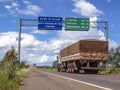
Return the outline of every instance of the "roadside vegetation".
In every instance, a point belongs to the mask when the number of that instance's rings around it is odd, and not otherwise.
[[[100,69],[99,74],[113,74],[120,75],[120,68],[116,67],[115,65],[111,65],[111,66],[107,68],[105,70],[101,70]]]
[[[13,46],[11,49],[6,52],[4,57],[2,61],[0,61],[0,90],[19,90],[19,87],[21,83],[27,75],[28,73],[28,67],[30,66],[26,65],[25,66],[25,62],[18,62],[17,59],[17,54]]]
[[[39,69],[50,70],[56,70],[56,68],[52,66],[35,66]]]
[[[101,69],[100,74],[115,74],[120,75],[120,46],[116,48],[114,49],[115,48],[111,48],[110,52],[109,50],[109,54],[108,67],[105,69],[107,70],[102,70]]]
[[[58,62],[57,61],[53,61],[52,66],[44,66],[46,65],[40,66],[36,66],[36,64],[33,65],[35,66],[39,69],[50,70],[55,70],[53,71],[57,70],[57,64]]]

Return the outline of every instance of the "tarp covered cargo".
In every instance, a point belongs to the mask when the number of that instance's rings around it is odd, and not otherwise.
[[[107,41],[95,40],[80,40],[80,47],[79,48],[81,52],[108,52],[108,42]]]
[[[107,53],[108,55],[108,43],[109,42],[100,40],[92,39],[89,39],[85,40],[81,40],[61,50],[60,53],[61,60],[67,61],[68,60],[79,60],[77,59],[86,60],[107,60],[108,58]]]
[[[65,48],[60,51],[60,56],[62,57],[70,55],[69,54],[69,50],[68,52],[69,48],[70,47],[67,47]]]

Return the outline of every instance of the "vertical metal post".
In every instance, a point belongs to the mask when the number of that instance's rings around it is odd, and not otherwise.
[[[106,36],[106,41],[108,41],[108,22],[106,20],[105,24]],[[108,66],[108,60],[106,63],[106,69]],[[109,47],[108,46],[108,48],[109,48]],[[108,58],[109,60],[109,57]]]
[[[18,61],[20,62],[21,49],[21,29],[22,19],[19,19],[19,28],[18,37],[19,35],[18,39],[19,37],[18,42]]]
[[[106,41],[108,41],[108,22],[106,20],[105,24],[106,36]]]

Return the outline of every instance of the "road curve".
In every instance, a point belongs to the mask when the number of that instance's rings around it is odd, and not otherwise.
[[[39,70],[33,67],[32,67],[30,71],[30,72],[29,76],[25,79],[20,88],[20,90],[111,90],[108,88],[102,88],[90,85],[83,83],[82,84],[80,80],[80,82],[72,79],[66,78],[62,77],[64,76],[59,77],[59,75],[55,75],[50,73]]]

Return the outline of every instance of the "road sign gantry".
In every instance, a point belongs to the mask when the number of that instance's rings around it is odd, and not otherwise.
[[[101,21],[103,22],[99,21],[101,22],[97,21],[94,22],[93,20],[93,22],[88,20],[89,19],[86,19],[82,18],[81,21],[81,26],[83,27],[78,27],[77,29],[75,26],[78,26],[79,25],[77,20],[75,21],[76,17],[74,20],[72,19],[72,20],[69,18],[66,18],[66,19],[64,22],[61,17],[54,17],[55,18],[52,17],[50,18],[54,18],[52,20],[49,18],[50,19],[41,20],[45,22],[47,20],[47,21],[50,20],[48,21],[53,21],[54,22],[48,24],[53,24],[54,26],[55,27],[51,26],[53,27],[52,30],[54,28],[55,31],[55,28],[59,30],[61,29],[62,30],[61,26],[64,27],[66,27],[66,31],[68,31],[72,29],[74,29],[73,31],[76,31],[78,28],[78,32],[79,31],[83,30],[81,31],[85,30],[85,31],[90,29],[91,28],[104,28],[106,32],[106,41],[108,41],[108,22],[106,21]],[[41,22],[38,22],[40,18],[38,19],[19,19],[19,25],[18,38],[19,36],[18,43],[18,60],[20,63],[20,58],[21,54],[20,56],[21,52],[21,30],[22,28],[20,27],[26,27],[24,26],[30,27],[34,27],[38,26],[38,30],[39,28],[39,23]],[[90,23],[97,24],[94,26],[90,26]],[[70,25],[74,25],[74,27],[76,28],[71,27],[73,28],[71,28]],[[51,28],[50,27],[48,28],[47,29],[47,30]],[[74,23],[71,21],[73,20],[74,22]],[[47,27],[45,26],[44,26],[45,28]],[[62,20],[62,25],[61,23]],[[45,24],[47,23],[43,23]],[[67,28],[66,26],[67,24]],[[81,30],[79,29],[81,28]],[[82,20],[83,19],[85,20]],[[56,25],[58,26],[55,26]]]

